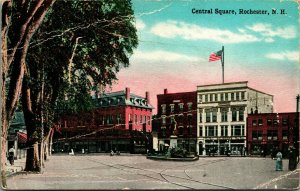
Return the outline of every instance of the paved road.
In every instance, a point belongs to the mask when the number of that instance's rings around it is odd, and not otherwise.
[[[149,160],[144,156],[121,156],[93,155],[79,155],[75,156],[61,155],[53,155],[46,164],[43,174],[21,174],[8,178],[8,188],[11,189],[105,189],[187,189],[229,189],[278,188],[295,188],[299,187],[299,169],[291,172],[287,170],[287,165],[288,161],[284,160],[284,170],[279,172],[275,172],[275,161],[269,158],[257,158],[221,157],[201,158],[197,161],[190,162],[160,161]]]

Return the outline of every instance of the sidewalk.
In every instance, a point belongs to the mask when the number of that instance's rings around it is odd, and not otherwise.
[[[7,159],[6,166],[6,171],[7,177],[12,176],[12,175],[18,173],[16,172],[20,172],[23,171],[25,167],[26,159],[24,156],[23,158],[15,160],[14,163],[14,165],[10,165],[9,161]]]

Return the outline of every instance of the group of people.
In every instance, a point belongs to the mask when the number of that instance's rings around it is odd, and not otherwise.
[[[110,155],[111,156],[115,155],[114,151],[112,149]],[[116,155],[120,155],[120,151],[116,151]]]

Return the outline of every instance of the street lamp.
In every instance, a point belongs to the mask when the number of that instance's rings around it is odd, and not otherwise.
[[[190,144],[191,130],[191,120],[192,116],[190,115],[188,115],[188,151],[190,154]]]

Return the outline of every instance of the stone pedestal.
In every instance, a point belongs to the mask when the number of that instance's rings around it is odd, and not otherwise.
[[[174,148],[177,147],[177,136],[175,135],[171,135],[170,138],[170,148]]]

